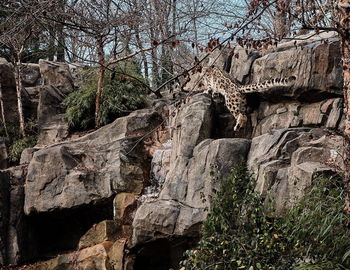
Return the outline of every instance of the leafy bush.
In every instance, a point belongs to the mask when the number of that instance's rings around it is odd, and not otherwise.
[[[322,265],[326,270],[325,265],[329,265],[329,269],[350,269],[350,232],[346,225],[348,217],[343,210],[345,204],[344,199],[343,183],[341,179],[336,177],[318,177],[314,179],[314,185],[308,189],[304,197],[300,200],[296,206],[292,208],[283,220],[284,230],[289,242],[293,244],[294,249],[299,258],[307,258],[315,263],[313,264],[305,265],[295,269],[320,269],[318,268],[310,268]],[[310,267],[308,268],[299,268],[301,267]]]
[[[6,142],[8,147],[8,159],[12,164],[16,164],[20,160],[21,154],[25,148],[29,148],[35,146],[37,139],[37,124],[35,120],[29,119],[26,123],[25,127],[27,136],[21,139],[18,126],[12,124],[8,124],[7,127],[8,137],[7,137],[3,123],[0,120],[0,137],[8,138]]]
[[[215,191],[212,203],[212,208],[205,223],[201,226],[203,236],[196,249],[185,252],[185,260],[181,262],[182,270],[225,269],[245,269],[249,270],[262,269],[274,269],[278,270],[291,269],[299,270],[310,269],[349,269],[350,265],[349,257],[350,239],[349,230],[344,226],[347,218],[343,210],[344,201],[341,180],[334,178],[320,178],[314,179],[315,185],[306,191],[305,197],[300,200],[283,218],[276,218],[270,215],[271,211],[266,211],[261,196],[254,191],[255,181],[249,174],[243,165],[233,169],[230,176],[223,183],[220,191]],[[305,261],[312,262],[306,265]]]
[[[102,125],[108,124],[118,117],[126,115],[132,111],[141,108],[145,107],[145,95],[146,93],[143,87],[139,82],[144,80],[141,76],[134,75],[139,81],[134,79],[122,76],[118,79],[110,80],[108,73],[105,80],[104,90],[100,110],[100,120]],[[96,92],[98,76],[97,75],[96,70],[91,69],[86,71],[83,75],[85,78],[85,82],[78,91],[72,93],[62,102],[67,106],[66,114],[70,128],[81,129],[86,129],[92,127],[94,123],[95,105]]]
[[[15,140],[13,142],[9,147],[9,161],[14,163],[19,161],[22,153],[24,149],[32,147],[36,144],[37,138],[37,136],[33,135],[34,136],[29,136]]]

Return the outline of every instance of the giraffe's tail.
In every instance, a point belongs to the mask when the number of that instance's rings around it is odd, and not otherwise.
[[[262,83],[254,84],[239,87],[239,91],[242,93],[264,92],[274,88],[283,87],[289,87],[293,85],[296,80],[296,77],[292,76],[290,76],[292,77],[279,79],[279,78],[266,81]]]

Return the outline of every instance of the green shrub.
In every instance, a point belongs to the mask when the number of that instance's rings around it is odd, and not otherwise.
[[[284,239],[280,237],[280,231],[273,219],[265,214],[264,208],[259,195],[254,191],[255,181],[247,171],[245,166],[239,166],[232,170],[230,177],[223,181],[222,186],[220,191],[214,191],[214,195],[212,203],[212,208],[202,228],[203,237],[199,243],[198,248],[186,253],[186,260],[182,262],[183,269],[193,270],[198,269],[275,269],[273,267],[276,262],[276,258],[283,259],[283,255],[287,247]],[[283,262],[287,265],[287,261]]]
[[[13,124],[8,124],[7,126],[8,138],[6,135],[5,128],[1,120],[0,123],[0,137],[6,138],[6,142],[8,149],[8,159],[12,165],[16,164],[20,160],[21,154],[25,148],[29,148],[35,146],[37,141],[37,122],[33,119],[28,119],[25,126],[26,136],[27,137],[21,138],[19,131],[19,127]]]
[[[9,147],[9,161],[14,163],[19,161],[22,153],[24,149],[32,147],[36,144],[37,140],[37,136],[33,135],[34,136],[26,136],[28,137],[18,139],[13,141],[11,145]]]
[[[307,191],[304,197],[291,209],[283,220],[284,231],[287,232],[288,241],[293,244],[294,249],[299,258],[307,258],[315,263],[312,267],[316,267],[320,264],[333,266],[328,268],[333,269],[350,269],[350,232],[346,225],[348,221],[348,217],[343,210],[345,203],[344,198],[343,181],[337,177],[318,177],[313,180],[313,185]],[[305,265],[310,268],[296,268],[297,269],[318,269],[309,267],[313,265]]]
[[[117,76],[119,79],[109,80],[109,74],[107,74],[105,81],[104,90],[100,110],[100,121],[102,125],[108,124],[118,117],[127,115],[129,113],[134,110],[142,108],[145,106],[145,95],[146,93],[143,86],[137,80],[130,78]],[[91,69],[86,71],[83,75],[85,78],[85,83],[81,86],[79,90],[72,93],[65,99],[63,103],[66,107],[66,114],[70,127],[76,129],[86,129],[94,126],[95,103],[97,83],[98,78],[96,70]],[[138,80],[143,81],[142,77],[134,75]]]
[[[214,196],[212,202],[212,208],[202,227],[202,237],[196,249],[185,252],[185,260],[180,263],[182,270],[225,269],[245,269],[249,270],[260,269],[296,270],[313,269],[350,269],[349,253],[350,245],[350,232],[345,226],[347,218],[343,210],[344,204],[342,182],[336,178],[314,178],[314,185],[307,190],[305,196],[282,218],[271,217],[271,211],[266,211],[261,196],[254,191],[255,183],[243,165],[232,170],[230,177],[224,180],[220,191],[214,191]],[[312,262],[307,265],[304,261]]]

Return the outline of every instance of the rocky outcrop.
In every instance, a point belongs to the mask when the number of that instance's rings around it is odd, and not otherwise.
[[[24,166],[18,166],[6,170],[0,171],[1,188],[0,197],[0,214],[1,218],[0,225],[0,265],[13,264],[18,264],[22,262],[24,257],[26,257],[30,251],[28,248],[28,242],[26,222],[23,212],[24,192],[24,186],[26,167]]]
[[[209,198],[213,187],[210,174],[214,165],[218,166],[219,177],[225,177],[228,173],[230,168],[246,157],[249,147],[249,141],[244,139],[225,139],[215,140],[209,139],[212,131],[212,122],[211,103],[206,95],[200,94],[194,96],[192,100],[182,109],[176,117],[173,138],[172,154],[170,160],[170,168],[158,198],[145,201],[137,210],[133,223],[133,245],[137,245],[150,240],[173,236],[198,236],[198,228],[205,219],[207,213],[205,210],[208,206],[209,200],[205,203],[202,196]]]
[[[114,242],[107,241],[97,245],[87,248],[81,250],[73,253],[65,254],[58,256],[51,260],[33,265],[25,268],[25,269],[30,270],[43,270],[54,269],[77,270],[95,269],[102,270],[123,270],[123,254],[125,242],[120,241]]]
[[[248,160],[248,165],[257,178],[257,190],[265,196],[268,194],[269,198],[273,200],[273,206],[277,213],[283,214],[285,210],[289,208],[292,202],[303,194],[304,189],[312,184],[314,176],[321,172],[322,173],[336,171],[342,167],[342,158],[343,138],[337,135],[333,135],[326,131],[321,129],[297,128],[299,129],[281,129],[253,138]]]
[[[68,94],[74,90],[74,84],[72,76],[70,70],[69,65],[65,63],[60,63],[42,60],[39,60],[39,64],[41,76],[42,76],[43,84],[46,85],[53,86],[59,89],[64,94]]]
[[[38,145],[48,145],[59,142],[68,137],[68,123],[65,118],[65,107],[61,104],[66,96],[57,88],[52,86],[45,86],[41,88],[39,96],[38,113],[37,112],[39,130]]]
[[[40,71],[44,86],[40,90],[37,112],[39,132],[38,145],[48,145],[59,142],[67,138],[69,126],[65,116],[65,108],[62,103],[69,93],[71,93],[74,89],[73,78],[71,74],[69,65],[65,63],[58,63],[41,60],[39,62]]]
[[[332,130],[340,129],[339,126],[341,120],[343,107],[343,102],[341,98],[337,98],[333,99],[327,99],[320,102],[310,103],[303,103],[296,101],[282,102],[277,104],[266,102],[261,103],[257,112],[257,113],[251,115],[254,123],[256,123],[254,129],[252,137],[256,137],[269,132],[269,130],[299,127],[315,127],[326,128]]]
[[[12,65],[5,60],[4,58],[0,58],[0,86],[2,91],[4,106],[5,116],[8,123],[17,123],[18,115],[17,107],[16,86],[13,69]]]
[[[341,59],[340,46],[340,42],[334,33],[327,34],[323,33],[316,39],[310,39],[305,41],[301,44],[292,42],[286,43],[278,47],[276,51],[270,52],[254,61],[250,77],[250,83],[256,83],[275,78],[288,78],[295,75],[296,79],[294,86],[289,89],[277,89],[271,93],[267,93],[269,99],[278,101],[286,97],[290,97],[305,101],[317,101],[333,94],[342,95],[342,69],[340,63]]]
[[[245,161],[258,180],[256,189],[274,208],[277,214],[282,215],[315,179],[318,174],[330,174],[342,170],[342,152],[343,101],[340,95],[341,79],[339,43],[333,36],[328,36],[328,42],[321,41],[323,37],[300,43],[286,43],[258,54],[237,46],[210,56],[209,62],[217,58],[220,65],[231,68],[231,74],[240,82],[258,82],[275,77],[297,76],[297,82],[293,87],[273,90],[267,93],[248,95],[248,125],[238,132],[233,132],[234,120],[220,97],[214,98],[202,93],[181,99],[165,99],[151,103],[152,109],[140,110],[86,135],[67,138],[68,130],[61,102],[66,95],[74,90],[81,66],[41,61],[39,65],[27,65],[23,79],[31,97],[38,99],[39,145],[22,153],[21,166],[1,171],[0,212],[0,264],[16,264],[30,260],[47,260],[27,267],[32,270],[53,269],[163,269],[176,268],[184,250],[196,244],[200,236],[200,227],[207,217],[213,188],[220,188],[220,180],[228,176],[232,167]],[[214,171],[218,180],[211,178]]]
[[[109,198],[114,194],[121,192],[132,192],[136,194],[140,194],[148,177],[146,173],[149,169],[145,167],[145,159],[142,137],[146,135],[162,122],[160,117],[155,111],[145,110],[133,113],[126,117],[120,118],[111,124],[104,127],[77,140],[48,147],[35,152],[32,159],[29,163],[25,189],[26,194],[24,210],[27,215],[33,212],[43,212],[74,207]]]

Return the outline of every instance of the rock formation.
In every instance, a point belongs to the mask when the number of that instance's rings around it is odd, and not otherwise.
[[[226,177],[233,166],[245,160],[257,179],[257,191],[273,200],[276,213],[282,215],[307,186],[311,185],[315,174],[336,172],[342,169],[342,115],[343,111],[342,84],[339,44],[337,37],[332,35],[314,37],[296,44],[287,42],[264,52],[250,52],[238,47],[234,48],[235,55],[228,69],[229,58],[223,56],[217,65],[230,70],[236,80],[245,83],[254,83],[277,77],[297,76],[297,83],[289,89],[275,89],[269,93],[248,95],[249,123],[243,130],[233,132],[234,120],[220,98],[213,99],[206,94],[198,93],[181,100],[166,99],[153,101],[152,108],[136,111],[84,136],[71,138],[61,102],[66,95],[76,89],[74,72],[75,66],[42,61],[37,65],[27,65],[24,80],[33,109],[36,105],[40,132],[38,145],[22,152],[21,165],[0,171],[1,182],[0,201],[0,265],[18,265],[41,260],[23,269],[116,269],[176,269],[184,251],[194,246],[200,237],[200,227],[207,215],[213,188],[220,187],[220,181],[212,179],[212,171],[216,172],[219,180]],[[10,65],[0,61],[1,80],[9,100],[13,82]],[[1,164],[6,164],[6,151],[1,151]]]

